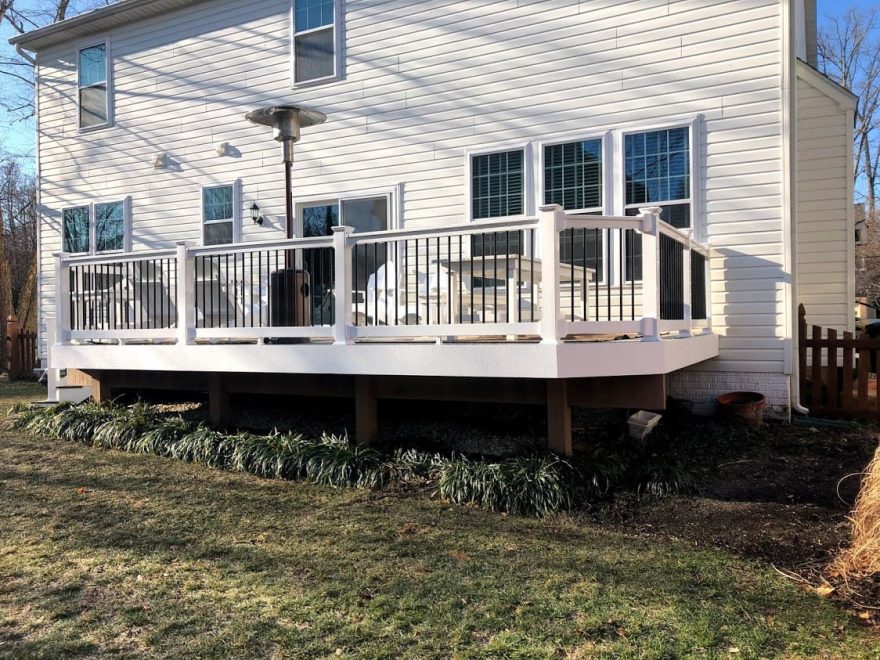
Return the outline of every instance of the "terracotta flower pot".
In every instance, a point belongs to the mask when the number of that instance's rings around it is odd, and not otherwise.
[[[748,424],[757,428],[763,424],[763,416],[765,404],[765,399],[764,395],[754,392],[731,392],[719,396],[717,400],[722,410],[732,416],[738,417]]]

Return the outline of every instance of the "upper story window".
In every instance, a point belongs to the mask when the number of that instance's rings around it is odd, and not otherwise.
[[[338,34],[336,0],[293,0],[293,52],[294,84],[317,82],[332,79],[338,75]]]
[[[110,123],[110,93],[108,81],[108,66],[107,43],[101,43],[81,49],[78,53],[78,88],[79,128],[84,129],[106,126]]]
[[[62,237],[63,251],[69,253],[98,253],[122,251],[126,248],[126,239],[129,225],[130,205],[124,200],[98,203],[62,209]]]
[[[523,215],[525,211],[525,149],[513,150],[475,155],[471,156],[471,218],[476,219],[483,219]]]
[[[222,185],[202,188],[203,244],[207,246],[214,245],[228,244],[234,242],[236,211],[237,206],[236,202],[235,185]]]
[[[673,129],[627,134],[625,138],[626,206],[627,214],[637,215],[639,207],[656,205],[662,208],[661,219],[677,228],[690,228],[692,215],[690,148],[690,127],[679,127]]]

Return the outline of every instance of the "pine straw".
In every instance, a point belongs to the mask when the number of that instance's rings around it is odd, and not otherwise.
[[[879,447],[873,459],[865,470],[860,492],[850,519],[852,531],[852,542],[850,547],[842,552],[830,567],[832,574],[836,574],[847,580],[861,580],[880,575],[880,449]]]

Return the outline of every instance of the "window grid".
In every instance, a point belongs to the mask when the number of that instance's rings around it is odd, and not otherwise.
[[[472,218],[479,219],[522,215],[524,211],[524,150],[514,150],[473,156],[471,177],[472,193]]]
[[[332,25],[334,21],[334,0],[295,0],[295,11],[294,16],[296,33],[299,33],[325,26]]]
[[[544,150],[544,204],[559,204],[563,209],[571,211],[593,209],[600,209],[603,205],[602,140],[597,139],[546,146]]]

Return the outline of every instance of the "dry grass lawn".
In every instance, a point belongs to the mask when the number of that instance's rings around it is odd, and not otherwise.
[[[563,517],[548,521],[512,518],[414,497],[269,481],[153,457],[112,452],[0,431],[0,656],[80,656],[389,657],[738,657],[878,657],[878,638],[834,604],[802,590],[766,565],[671,541],[640,539]],[[35,386],[0,385],[0,406],[39,397]]]

